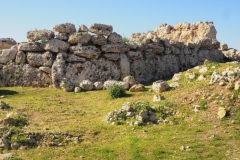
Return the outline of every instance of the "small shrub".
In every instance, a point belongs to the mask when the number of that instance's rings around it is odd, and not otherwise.
[[[207,104],[206,106],[207,102],[203,100],[204,101],[200,101],[199,106],[200,106],[200,110],[206,110],[207,108]]]
[[[3,109],[10,109],[10,106],[6,103],[2,101],[1,100],[0,108]]]
[[[126,93],[124,88],[122,86],[115,84],[111,86],[110,85],[108,92],[109,92],[109,96],[113,99],[120,98],[118,97],[123,97]]]
[[[123,36],[122,41],[125,43],[129,42],[129,39],[125,37],[124,38]]]

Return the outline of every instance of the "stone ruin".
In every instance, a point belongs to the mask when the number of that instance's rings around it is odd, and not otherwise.
[[[200,22],[191,24],[187,23],[180,23],[173,26],[165,24],[161,24],[153,31],[146,33],[133,33],[128,42],[123,42],[123,37],[114,31],[112,25],[98,24],[92,24],[89,28],[84,25],[80,25],[77,30],[75,25],[70,23],[60,24],[53,27],[54,31],[48,30],[39,30],[27,32],[27,36],[28,42],[24,42],[18,43],[14,40],[10,38],[0,38],[0,86],[16,86],[53,87],[58,88],[63,79],[77,87],[84,80],[89,80],[93,82],[103,82],[107,80],[120,80],[129,75],[133,76],[138,82],[143,83],[168,77],[174,74],[202,64],[206,59],[216,62],[224,62],[226,58],[233,60],[240,60],[240,52],[233,49],[229,49],[225,43],[221,45],[216,39],[216,30],[212,22]]]

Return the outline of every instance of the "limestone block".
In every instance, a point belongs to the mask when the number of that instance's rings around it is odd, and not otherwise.
[[[19,51],[30,52],[39,52],[44,51],[43,48],[40,47],[40,43],[36,42],[32,42],[28,43],[21,43],[18,45],[18,49]]]
[[[110,25],[102,24],[99,24],[95,23],[91,25],[89,30],[91,30],[89,31],[98,35],[103,35],[108,36],[112,33],[113,29],[114,28]]]
[[[92,41],[94,45],[103,45],[107,44],[107,39],[102,35],[94,35],[91,37],[91,41]]]
[[[89,42],[90,38],[91,40],[91,35],[89,33],[85,32],[76,32],[78,33],[74,33],[70,34],[68,41],[70,44],[75,44],[79,43],[83,44]]]
[[[14,39],[10,38],[0,38],[0,49],[9,49],[13,46],[17,44],[17,43]]]
[[[70,34],[64,33],[59,33],[55,36],[57,40],[58,39],[64,41],[68,41],[69,35]]]
[[[117,43],[113,44],[108,44],[101,46],[101,50],[104,52],[108,53],[110,52],[119,53],[123,53],[129,50],[129,49],[128,45],[127,45],[123,43]]]
[[[36,67],[44,66],[47,67],[51,67],[53,62],[53,56],[51,52],[28,52],[27,55],[27,60],[30,65]]]
[[[104,56],[105,57],[109,60],[113,61],[117,61],[120,57],[118,53],[105,53]]]
[[[60,24],[56,25],[53,29],[54,30],[57,32],[62,33],[66,33],[70,34],[71,33],[76,32],[76,29],[74,24],[68,23],[63,23],[65,24]]]
[[[75,54],[82,57],[87,58],[97,58],[101,53],[101,51],[97,48],[94,46],[86,46],[76,45],[78,46],[74,46],[70,47],[70,50]]]
[[[162,80],[157,80],[159,81],[155,81],[152,85],[152,88],[154,92],[158,93],[163,92],[169,89],[170,88],[168,84],[166,84],[168,83]]]
[[[4,64],[10,61],[15,59],[16,58],[17,50],[17,46],[15,45],[16,46],[12,46],[11,49],[3,49],[1,54],[0,55],[0,64]]]
[[[39,30],[35,31],[28,31],[27,34],[27,39],[28,39],[33,42],[41,40],[49,40],[53,39],[55,35],[53,31],[49,30]]]
[[[83,25],[79,25],[78,33],[79,32],[88,32],[89,30],[87,26]]]
[[[121,43],[122,41],[122,36],[118,34],[115,32],[111,33],[108,37],[107,40],[112,43]]]
[[[22,51],[18,51],[16,57],[15,61],[16,63],[20,63],[24,64],[26,61],[26,54]]]
[[[54,53],[65,52],[69,49],[70,45],[69,43],[56,39],[52,39],[46,43],[42,44],[42,47],[46,50]]]

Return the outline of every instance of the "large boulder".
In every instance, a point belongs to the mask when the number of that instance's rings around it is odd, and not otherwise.
[[[163,92],[169,89],[170,88],[167,82],[166,82],[162,80],[159,80],[157,81],[152,84],[152,88],[154,92],[158,93]]]
[[[86,59],[82,57],[80,57],[74,54],[68,54],[67,57],[66,61],[69,62],[86,62]]]
[[[88,32],[89,31],[88,27],[82,24],[83,25],[79,25],[78,33],[79,32]]]
[[[45,53],[39,52],[28,52],[27,55],[27,60],[30,65],[36,67],[44,66],[49,67],[51,67],[53,62],[53,56],[51,52],[43,52]]]
[[[138,60],[143,58],[142,53],[139,51],[128,51],[127,53],[127,57],[131,60]]]
[[[62,33],[66,33],[70,34],[71,33],[76,32],[76,29],[74,24],[68,23],[64,23],[66,24],[60,24],[56,25],[53,29],[54,30],[57,32]]]
[[[60,87],[60,84],[63,78],[65,78],[65,71],[66,67],[65,64],[66,66],[65,61],[66,53],[59,53],[58,52],[57,57],[52,66],[52,74],[51,72],[52,77],[53,87],[58,88]]]
[[[130,75],[130,63],[126,55],[122,53],[120,55],[120,59],[119,63],[121,72],[121,79],[123,79],[127,76]]]
[[[55,53],[66,52],[70,46],[70,44],[66,42],[56,39],[52,39],[46,43],[42,44],[42,46],[45,50]]]
[[[94,35],[91,37],[91,41],[92,41],[94,45],[103,45],[107,44],[107,39],[102,35]]]
[[[9,49],[13,46],[17,44],[17,43],[14,39],[10,38],[0,38],[0,50],[3,49]]]
[[[149,51],[156,54],[160,54],[164,52],[164,46],[162,44],[150,43],[152,44],[147,44],[148,50]]]
[[[145,90],[145,86],[142,84],[136,84],[132,86],[129,90],[131,92],[141,92]]]
[[[49,30],[39,30],[35,31],[28,31],[27,34],[27,39],[31,42],[33,42],[41,40],[49,40],[53,39],[55,35],[53,31]]]
[[[108,53],[110,52],[119,53],[123,53],[129,50],[129,48],[127,44],[121,43],[116,43],[114,44],[108,44],[101,46],[101,50],[104,52]]]
[[[90,38],[91,40],[91,35],[89,33],[85,32],[76,32],[78,33],[74,33],[70,34],[68,41],[70,44],[78,44],[76,43],[84,44],[88,42],[89,42]]]
[[[68,41],[69,35],[66,33],[59,33],[54,37],[57,39],[64,41]]]
[[[18,49],[19,51],[30,52],[39,52],[44,51],[43,48],[40,47],[40,43],[36,42],[33,42],[29,43],[21,43],[18,45]]]
[[[101,53],[101,51],[97,48],[94,46],[85,46],[78,45],[70,47],[70,50],[75,54],[82,57],[87,58],[97,58]]]
[[[17,50],[17,46],[12,46],[11,49],[3,49],[1,54],[0,55],[0,64],[4,64],[10,61],[15,59],[16,58]]]
[[[123,81],[127,83],[131,86],[135,85],[137,83],[134,77],[132,76],[127,76],[123,78]]]
[[[110,34],[107,39],[108,39],[109,42],[114,43],[119,43],[124,42],[122,40],[122,36],[118,34],[115,32],[114,32]]]
[[[226,51],[222,51],[222,52],[226,58],[232,61],[239,61],[240,59],[240,51],[238,51],[235,49],[230,49]]]
[[[94,24],[91,25],[89,30],[91,30],[89,31],[98,35],[103,35],[108,36],[112,33],[113,27],[111,25],[99,24],[94,23]]]

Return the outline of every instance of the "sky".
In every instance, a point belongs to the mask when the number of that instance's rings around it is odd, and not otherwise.
[[[45,29],[53,30],[53,27],[58,24],[69,22],[75,24],[77,30],[79,25],[83,24],[89,27],[94,23],[108,24],[113,26],[113,31],[125,37],[129,38],[132,33],[143,32],[147,32],[155,29],[160,23],[166,23],[173,26],[178,23],[182,22],[195,23],[193,22],[213,21],[214,24],[217,31],[217,39],[219,42],[228,44],[228,48],[234,48],[240,51],[240,0],[157,0],[89,0],[42,0],[38,1],[32,0],[1,0],[0,3],[1,8],[0,11],[1,15],[0,30],[0,38],[12,38],[19,42],[27,41],[26,35],[27,31],[38,29],[38,30]]]

